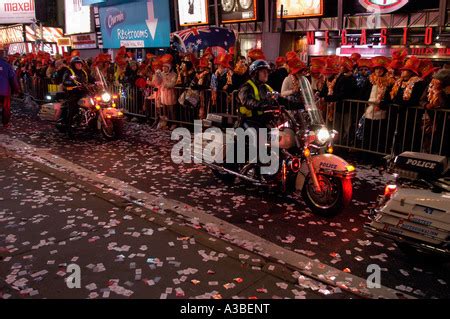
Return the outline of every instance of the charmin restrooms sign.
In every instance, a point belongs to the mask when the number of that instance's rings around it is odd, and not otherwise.
[[[365,7],[367,11],[377,13],[388,13],[393,12],[401,8],[409,2],[409,0],[359,0],[360,4],[364,7]]]
[[[131,3],[126,3],[113,6],[103,7],[99,8],[101,30],[104,48],[118,48],[122,46],[129,48],[147,48],[156,47],[158,48],[169,47],[170,43],[170,12],[168,0],[138,0]]]
[[[0,24],[26,23],[31,23],[35,18],[35,0],[0,0]]]

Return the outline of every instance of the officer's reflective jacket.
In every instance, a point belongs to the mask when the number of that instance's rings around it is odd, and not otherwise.
[[[240,114],[245,117],[250,117],[263,114],[264,113],[260,110],[253,111],[256,109],[260,108],[263,102],[267,100],[267,92],[273,92],[273,89],[267,84],[259,82],[259,83],[252,80],[248,80],[242,87],[239,92],[238,96],[240,104],[239,111]]]

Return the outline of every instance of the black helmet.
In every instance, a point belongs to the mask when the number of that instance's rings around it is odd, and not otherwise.
[[[251,64],[249,68],[249,73],[251,77],[255,76],[257,70],[266,69],[270,72],[271,68],[268,62],[264,60],[256,60]]]
[[[83,63],[83,60],[78,56],[76,56],[72,58],[71,61],[71,65],[74,65],[76,63]]]

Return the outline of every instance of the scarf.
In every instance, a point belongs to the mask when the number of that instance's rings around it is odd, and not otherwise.
[[[334,76],[336,77],[330,82],[328,78],[326,81],[326,83],[328,90],[328,96],[332,96],[334,92],[334,87],[336,83],[338,76]]]
[[[408,81],[404,81],[401,78],[396,81],[392,90],[390,94],[391,95],[391,99],[394,99],[397,94],[401,86],[404,89],[403,96],[403,101],[408,101],[411,97],[414,86],[417,82],[422,81],[422,79],[417,76],[412,76]]]
[[[431,107],[432,108],[436,108],[440,107],[439,102],[439,95],[441,94],[442,90],[441,85],[441,81],[437,80],[438,79],[433,79],[430,84],[428,90],[428,95],[427,95],[429,103]]]
[[[384,76],[380,77],[374,74],[370,74],[369,79],[370,82],[374,87],[375,85],[379,88],[378,93],[376,100],[378,103],[382,101],[384,97],[386,91],[388,87],[394,83],[394,80],[386,74]]]

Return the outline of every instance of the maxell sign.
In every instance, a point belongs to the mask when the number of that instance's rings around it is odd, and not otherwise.
[[[32,22],[35,17],[35,0],[0,0],[0,24],[21,23],[28,23]]]

